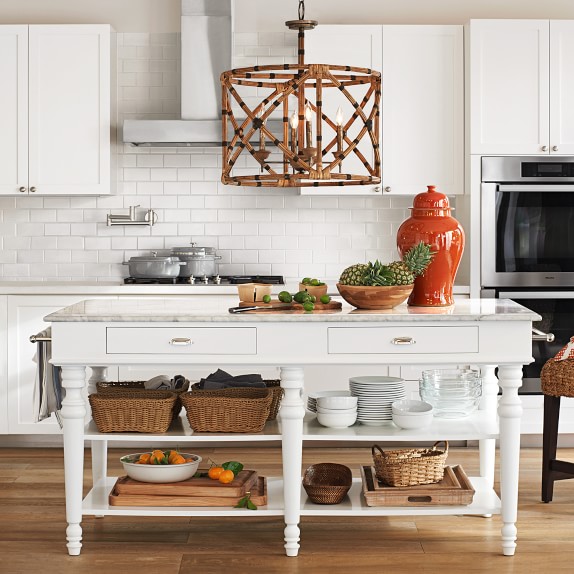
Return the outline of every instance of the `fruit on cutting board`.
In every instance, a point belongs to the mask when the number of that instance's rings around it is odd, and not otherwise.
[[[384,264],[377,260],[365,264],[359,263],[346,268],[340,276],[339,283],[343,285],[368,286],[379,286],[412,285],[417,276],[422,275],[432,260],[434,254],[431,250],[431,246],[421,241],[406,252],[402,260]]]

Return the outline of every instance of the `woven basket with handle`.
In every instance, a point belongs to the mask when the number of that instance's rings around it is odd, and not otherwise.
[[[313,503],[320,504],[339,504],[344,498],[351,487],[352,483],[352,473],[350,469],[344,465],[333,463],[320,463],[309,466],[305,471],[302,484],[309,498]]]
[[[437,483],[443,479],[445,465],[448,454],[448,441],[437,441],[432,448],[416,448],[388,451],[383,451],[379,445],[372,446],[372,454],[375,467],[376,477],[388,485],[401,487]],[[436,447],[442,442],[446,445],[443,451]]]
[[[574,359],[554,360],[550,359],[544,365],[541,371],[541,389],[544,394],[559,397],[574,397]]]

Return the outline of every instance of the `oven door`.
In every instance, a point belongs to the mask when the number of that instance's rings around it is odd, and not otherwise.
[[[481,204],[482,228],[481,283],[483,287],[574,287],[574,184],[515,184],[483,183],[481,189],[482,200]]]
[[[555,356],[557,352],[565,346],[574,334],[574,290],[564,291],[556,291],[500,290],[496,297],[511,299],[537,313],[541,316],[543,320],[533,323],[533,354],[534,362],[523,367],[523,385],[522,394],[540,393],[540,371],[547,360]]]

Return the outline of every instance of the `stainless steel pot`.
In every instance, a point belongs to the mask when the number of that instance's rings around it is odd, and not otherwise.
[[[204,277],[202,276],[212,277],[218,275],[218,267],[216,260],[221,259],[221,256],[216,255],[214,247],[198,247],[194,242],[185,247],[175,247],[171,249],[171,254],[178,257],[182,261],[188,264],[180,268],[179,277]]]
[[[131,257],[129,261],[122,264],[129,265],[129,273],[130,277],[148,279],[174,278],[179,277],[180,269],[186,266],[186,262],[181,261],[178,257],[170,256],[159,256],[154,252],[151,256]]]

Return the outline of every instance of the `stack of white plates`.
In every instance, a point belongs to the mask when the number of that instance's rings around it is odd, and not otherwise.
[[[351,392],[346,390],[330,390],[328,391],[322,391],[312,392],[308,394],[307,399],[307,409],[312,412],[317,413],[317,398],[321,397],[334,396],[351,396]]]
[[[350,378],[349,383],[351,395],[358,397],[357,419],[361,424],[371,426],[378,426],[384,424],[392,420],[392,403],[401,399],[405,399],[406,395],[403,379],[395,377],[381,376],[362,376]]]

